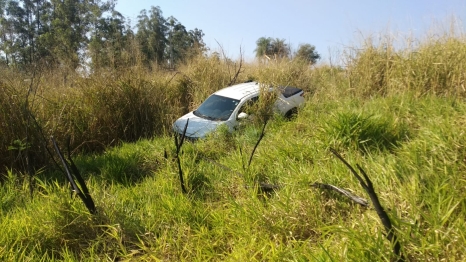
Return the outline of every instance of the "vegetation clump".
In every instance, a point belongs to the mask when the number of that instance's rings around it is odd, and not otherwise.
[[[326,132],[331,143],[335,143],[342,148],[352,148],[363,152],[391,150],[396,148],[403,141],[408,139],[409,135],[408,133],[409,129],[405,124],[396,122],[388,115],[377,115],[364,113],[348,112],[341,112],[332,117],[330,121],[327,123]]]

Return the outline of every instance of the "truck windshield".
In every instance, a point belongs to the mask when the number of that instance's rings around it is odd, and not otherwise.
[[[225,97],[214,94],[207,98],[199,107],[199,108],[194,111],[193,114],[199,117],[211,120],[220,121],[224,121],[228,119],[234,110],[238,105],[240,101],[235,99]]]

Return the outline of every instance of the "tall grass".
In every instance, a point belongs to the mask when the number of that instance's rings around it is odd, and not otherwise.
[[[310,187],[313,182],[327,183],[350,189],[356,194],[368,198],[345,167],[328,152],[326,121],[328,109],[337,115],[360,109],[357,103],[343,105],[338,101],[315,104],[319,97],[313,97],[292,122],[277,117],[267,126],[266,134],[249,169],[244,169],[242,162],[248,158],[258,136],[259,126],[248,126],[229,137],[220,135],[183,146],[182,165],[190,193],[184,196],[179,185],[172,138],[166,137],[144,140],[110,149],[103,155],[84,155],[75,160],[85,175],[98,209],[98,216],[91,216],[79,200],[70,198],[64,179],[52,179],[46,174],[39,176],[38,189],[32,200],[27,195],[27,185],[11,174],[2,187],[2,239],[2,259],[86,260],[105,259],[136,260],[277,260],[356,260],[360,261],[391,260],[391,248],[382,233],[382,226],[373,210],[360,207],[335,194]],[[378,108],[380,114],[403,118],[410,123],[411,136],[387,150],[361,152],[359,148],[340,146],[340,150],[350,163],[359,163],[368,173],[397,230],[405,256],[414,261],[435,260],[464,260],[464,243],[465,181],[462,175],[466,169],[463,128],[465,105],[454,100],[431,96],[420,99],[395,96],[367,101],[364,108],[371,110]],[[270,195],[263,195],[255,190],[255,181],[272,183],[282,187]],[[228,168],[213,164],[211,160]]]
[[[465,46],[464,37],[444,35],[403,49],[396,49],[392,39],[388,38],[378,44],[367,38],[362,48],[348,49],[345,67],[312,67],[299,61],[270,61],[266,63],[244,65],[239,69],[239,64],[216,56],[206,57],[199,56],[176,71],[164,71],[160,69],[146,71],[138,67],[116,71],[100,71],[86,77],[66,72],[63,79],[45,72],[32,75],[18,75],[6,69],[2,84],[2,145],[3,166],[18,167],[19,163],[12,165],[18,155],[14,145],[29,138],[31,152],[35,153],[35,166],[39,167],[48,162],[43,139],[53,135],[64,143],[67,137],[71,137],[71,148],[89,152],[104,150],[107,146],[116,145],[121,141],[134,141],[170,132],[171,124],[176,117],[195,108],[211,93],[231,83],[238,71],[237,82],[253,79],[267,85],[280,86],[301,86],[309,96],[319,93],[320,97],[328,99],[339,99],[354,95],[363,97],[413,92],[418,96],[429,94],[464,97],[465,65],[464,60]]]
[[[7,72],[1,83],[0,108],[3,165],[9,167],[3,176],[0,192],[0,261],[68,261],[99,260],[152,261],[164,260],[189,261],[225,260],[274,261],[288,260],[311,261],[392,261],[392,245],[387,241],[375,209],[362,207],[335,193],[311,187],[314,182],[326,183],[345,188],[362,197],[369,198],[346,167],[328,151],[333,146],[353,165],[359,164],[366,171],[393,223],[405,258],[411,261],[462,261],[466,259],[466,178],[466,134],[466,107],[461,86],[464,81],[463,61],[465,40],[460,36],[428,40],[409,50],[394,49],[384,43],[379,46],[371,44],[349,53],[346,67],[311,67],[295,61],[271,61],[265,64],[247,64],[237,78],[237,82],[252,79],[268,84],[298,86],[306,89],[306,103],[295,118],[289,121],[279,116],[270,117],[265,134],[248,168],[247,162],[260,134],[263,123],[249,123],[232,134],[223,130],[195,143],[184,143],[180,157],[188,193],[184,194],[180,188],[173,139],[170,135],[170,125],[175,118],[194,108],[212,92],[230,83],[234,76],[233,63],[214,57],[199,57],[175,71],[145,71],[135,68],[83,77],[68,75],[66,80],[41,75],[32,82],[23,82],[28,76],[14,77],[15,73]],[[90,215],[78,198],[71,198],[66,180],[49,163],[42,138],[50,135],[57,137],[62,146],[70,135],[75,162],[85,178],[98,210],[96,215]],[[21,177],[13,164],[19,153],[25,152],[23,138],[29,138],[30,153],[38,158],[33,199],[29,195],[29,183]],[[259,182],[279,186],[274,192],[265,193],[259,189]],[[35,94],[25,98],[32,85]]]
[[[405,47],[400,48],[400,39],[396,43],[394,37],[381,37],[377,43],[370,37],[365,39],[362,47],[349,49],[345,58],[350,88],[354,94],[366,96],[402,93],[408,90],[415,92],[417,96],[428,94],[455,96],[465,97],[466,91],[465,87],[466,49],[465,37],[463,32],[458,34],[453,31],[430,36],[422,42],[416,41],[407,37]]]
[[[117,145],[121,142],[127,142],[163,135],[171,132],[171,124],[175,119],[198,105],[211,93],[227,84],[229,77],[224,65],[219,59],[200,57],[176,72],[156,71],[147,72],[137,68],[123,69],[117,72],[111,71],[98,72],[90,76],[71,75],[67,72],[65,85],[62,79],[46,74],[38,74],[33,77],[11,74],[2,82],[1,105],[2,135],[1,166],[24,169],[24,165],[14,161],[21,150],[14,151],[16,144],[24,143],[28,139],[30,151],[36,153],[35,166],[40,167],[48,163],[50,158],[45,149],[49,135],[54,135],[64,146],[69,137],[71,142],[71,149],[80,152],[101,152],[109,146]]]

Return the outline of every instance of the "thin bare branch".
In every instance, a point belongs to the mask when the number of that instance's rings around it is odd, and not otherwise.
[[[235,83],[236,83],[237,79],[239,75],[242,71],[241,68],[242,70],[243,58],[243,54],[240,46],[240,59],[238,68],[236,70],[236,63],[235,61],[235,66],[236,72],[233,78],[230,82],[229,85],[231,85]]]
[[[360,205],[363,206],[367,207],[369,205],[367,200],[358,196],[357,196],[346,190],[329,184],[315,182],[315,183],[311,185],[312,187],[330,190],[332,190],[339,193],[343,195]]]
[[[265,134],[265,128],[267,124],[268,120],[267,118],[264,122],[264,124],[260,135],[258,140],[255,145],[252,152],[251,153],[248,164],[248,169],[251,163],[255,152],[258,146]]]
[[[178,135],[176,132],[174,135],[175,144],[176,148],[176,157],[179,173],[179,177],[182,190],[185,194],[188,192],[185,186],[184,181],[183,174],[181,166],[181,163],[179,155],[181,150],[181,148],[185,139],[186,131],[188,126],[189,120],[188,118],[187,120],[181,136],[180,141],[178,141]]]
[[[365,171],[358,165],[357,166],[358,169],[364,177],[365,181],[362,178],[350,164],[334,149],[330,147],[330,151],[338,158],[348,167],[358,180],[370,197],[372,203],[387,233],[386,237],[390,242],[394,244],[393,248],[393,252],[396,256],[398,261],[405,261],[404,257],[401,253],[401,246],[394,232],[395,230],[392,225],[391,221],[388,215],[382,206],[375,191],[372,183]]]
[[[231,64],[229,60],[224,51],[224,49],[222,45],[216,40],[215,40],[217,43],[219,47],[222,54],[223,58],[224,61],[227,66],[228,72],[230,79],[228,86],[235,84],[239,75],[242,71],[243,61],[243,53],[241,47],[240,45],[240,59],[238,68],[236,65],[236,61],[234,64],[234,70],[235,72],[233,77],[232,77],[230,65]]]
[[[96,210],[94,202],[90,195],[85,183],[80,174],[77,168],[72,161],[70,155],[69,157],[71,161],[71,172],[67,162],[65,159],[53,136],[51,136],[51,140],[55,149],[55,150],[59,157],[62,163],[65,170],[66,175],[69,181],[73,191],[79,196],[86,206],[91,214],[95,214]],[[80,186],[79,188],[75,181],[74,181],[76,177]],[[73,176],[74,173],[74,178]]]

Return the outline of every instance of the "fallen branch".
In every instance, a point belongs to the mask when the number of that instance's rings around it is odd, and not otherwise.
[[[401,253],[401,246],[398,240],[396,235],[394,233],[394,229],[392,225],[391,221],[388,215],[382,206],[375,191],[372,183],[366,173],[358,164],[356,166],[363,176],[364,180],[356,171],[336,150],[330,147],[330,151],[340,160],[347,166],[357,179],[363,188],[368,194],[375,209],[387,233],[386,237],[390,242],[394,244],[393,251],[397,257],[399,261],[404,261],[404,257]]]
[[[76,180],[77,180],[80,185],[82,192],[86,198],[86,199],[90,199],[90,201],[88,200],[91,204],[92,201],[92,204],[90,205],[95,211],[95,207],[91,197],[88,189],[86,185],[84,180],[80,174],[80,173],[77,167],[71,157],[70,142],[70,138],[69,136],[67,140],[68,160],[70,164],[70,167],[72,171],[75,175]]]
[[[267,183],[261,182],[258,184],[258,188],[259,188],[261,192],[268,193],[272,193],[276,190],[280,189],[281,187],[282,186]]]
[[[268,120],[267,118],[264,122],[264,124],[260,135],[258,140],[255,145],[251,153],[248,164],[248,169],[252,161],[254,153],[265,134],[265,128],[267,124]]]
[[[311,185],[312,187],[324,189],[331,190],[335,191],[345,196],[358,204],[359,204],[366,207],[369,205],[367,200],[358,196],[357,196],[346,190],[329,184],[327,184],[315,182],[315,183]]]
[[[176,132],[174,135],[175,144],[176,148],[176,157],[179,173],[179,177],[181,186],[183,193],[187,193],[187,190],[184,183],[183,174],[180,161],[179,154],[181,150],[181,148],[185,139],[185,136],[189,121],[189,119],[187,119],[186,123],[181,136],[180,141],[178,141],[178,135]]]
[[[55,150],[59,157],[64,167],[66,175],[69,181],[73,191],[79,196],[86,206],[91,214],[96,214],[96,208],[91,196],[90,195],[86,185],[77,168],[74,163],[71,159],[70,155],[68,155],[70,160],[71,166],[71,172],[67,161],[66,161],[57,144],[53,136],[51,136],[51,140],[55,149]],[[79,184],[79,188],[74,180],[75,180],[75,177]]]

